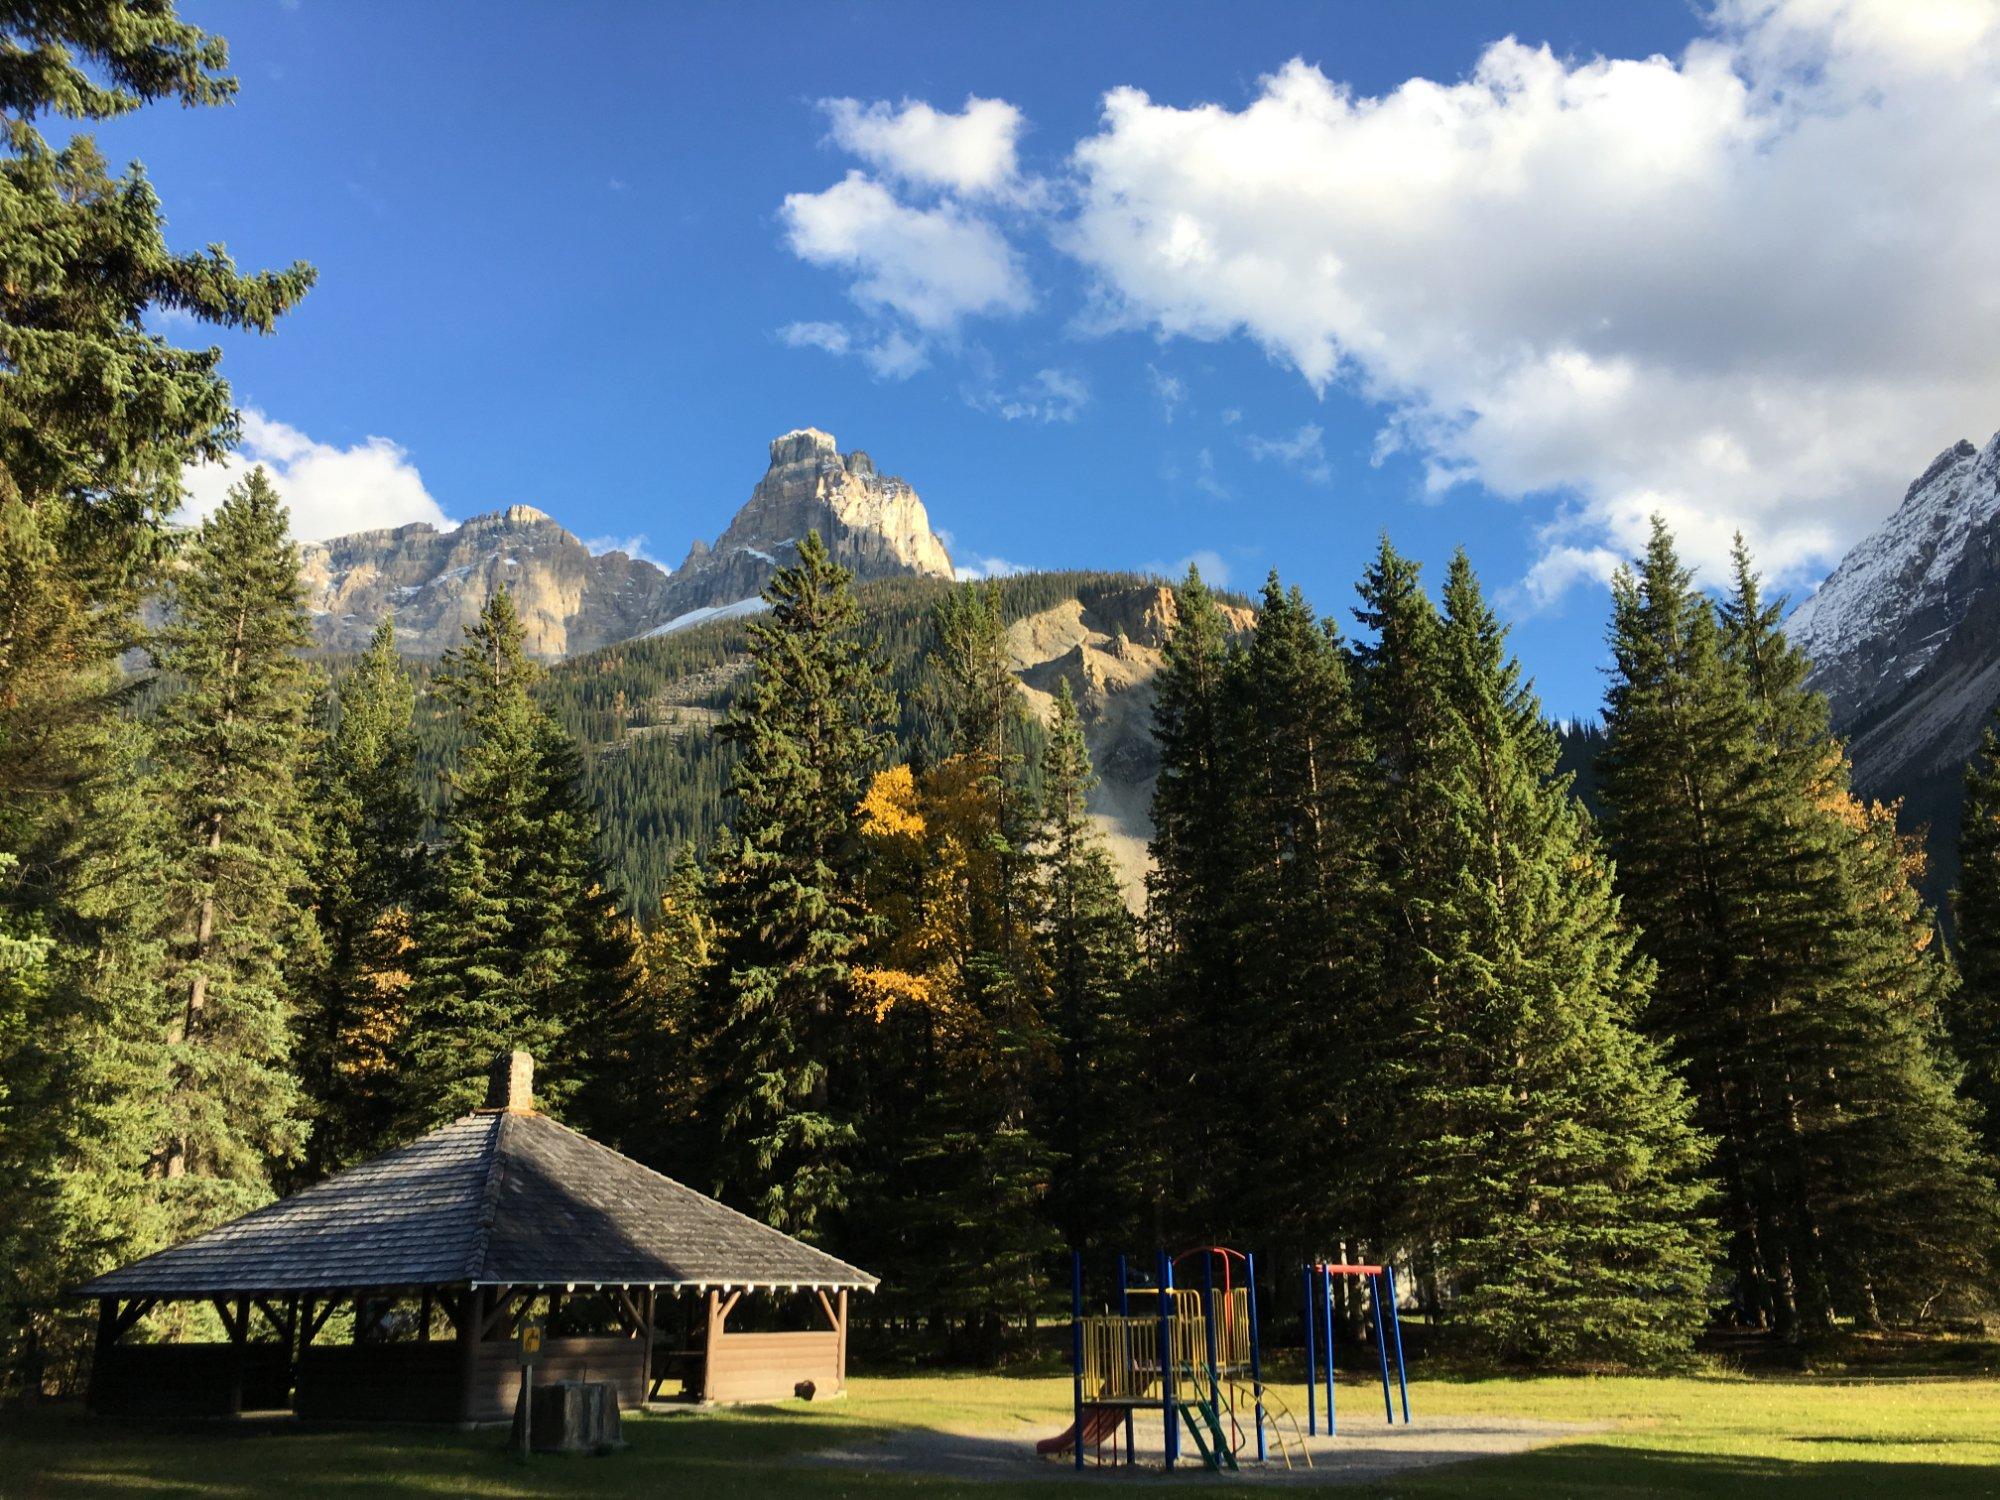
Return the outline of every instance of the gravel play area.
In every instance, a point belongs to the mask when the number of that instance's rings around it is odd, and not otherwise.
[[[1397,1426],[1357,1424],[1351,1432],[1308,1439],[1313,1467],[1285,1467],[1273,1443],[1268,1464],[1245,1463],[1235,1474],[1211,1475],[1186,1443],[1176,1477],[1192,1482],[1221,1480],[1251,1484],[1334,1484],[1381,1480],[1419,1469],[1529,1450],[1581,1434],[1606,1430],[1602,1424],[1571,1424],[1502,1417],[1440,1417]],[[961,1430],[911,1429],[887,1434],[878,1442],[858,1442],[819,1452],[806,1462],[867,1472],[1014,1482],[1039,1478],[1055,1481],[1113,1483],[1143,1479],[1157,1484],[1162,1478],[1158,1414],[1149,1412],[1137,1435],[1135,1467],[1088,1464],[1079,1477],[1066,1455],[1060,1460],[1036,1456],[1034,1440],[1050,1435],[1045,1423]]]

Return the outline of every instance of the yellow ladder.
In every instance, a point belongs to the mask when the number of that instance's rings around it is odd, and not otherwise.
[[[1293,1459],[1294,1450],[1305,1468],[1313,1468],[1312,1457],[1290,1408],[1273,1387],[1265,1386],[1262,1393],[1262,1402],[1266,1419],[1279,1454],[1288,1469],[1297,1467]],[[1254,1413],[1257,1396],[1255,1387],[1249,1382],[1230,1380],[1232,1403],[1238,1411]]]

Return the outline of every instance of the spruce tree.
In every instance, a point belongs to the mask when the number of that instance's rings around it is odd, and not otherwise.
[[[1240,983],[1237,920],[1238,867],[1233,676],[1236,653],[1221,608],[1193,567],[1173,595],[1176,607],[1155,686],[1154,731],[1161,758],[1153,799],[1152,869],[1147,878],[1147,1008],[1156,1056],[1151,1119],[1142,1122],[1141,1138],[1176,1141],[1154,1201],[1156,1217],[1149,1239],[1177,1239],[1195,1233],[1226,1237],[1215,1190],[1246,1179],[1240,1134],[1224,1125],[1230,1063],[1222,1036],[1231,1019]]]
[[[1437,983],[1422,987],[1403,1036],[1405,1096],[1399,1113],[1418,1223],[1441,1237],[1437,1260],[1457,1292],[1448,1316],[1484,1346],[1516,1359],[1649,1365],[1684,1357],[1705,1318],[1709,1244],[1697,1216],[1707,1189],[1697,1175],[1706,1150],[1690,1126],[1691,1103],[1655,1047],[1633,1028],[1650,976],[1625,926],[1587,816],[1555,771],[1557,747],[1461,552],[1452,565],[1439,632],[1437,779],[1440,883],[1424,894]]]
[[[1697,1099],[1699,1125],[1717,1140],[1722,1214],[1741,1315],[1792,1338],[1826,1333],[1838,1316],[1900,1316],[1940,1293],[1966,1290],[1990,1236],[1990,1187],[1968,1166],[1965,1127],[1949,1105],[1949,1061],[1932,1047],[1942,977],[1927,919],[1902,875],[1902,854],[1881,819],[1852,799],[1845,760],[1827,732],[1825,704],[1805,686],[1806,663],[1784,640],[1740,547],[1733,593],[1720,613],[1696,589],[1661,524],[1638,571],[1615,582],[1607,746],[1600,767],[1621,891],[1659,973],[1646,1022],[1673,1056]],[[1919,1298],[1906,1274],[1929,1285]]]
[[[1235,678],[1234,795],[1241,864],[1235,879],[1240,917],[1234,932],[1242,986],[1217,1041],[1230,1058],[1231,1116],[1239,1122],[1238,1157],[1255,1165],[1237,1191],[1236,1219],[1245,1242],[1311,1254],[1334,1250],[1336,1239],[1377,1243],[1386,1121],[1377,1106],[1385,1079],[1376,1002],[1381,906],[1372,839],[1370,767],[1343,642],[1331,623],[1317,620],[1297,589],[1285,589],[1274,572],[1267,582],[1253,636]],[[1324,1149],[1329,1138],[1345,1143],[1335,1154]]]
[[[1962,1092],[1974,1104],[1987,1158],[2000,1160],[2000,728],[2000,711],[1982,733],[1979,751],[1966,767],[1959,847],[1959,880],[1952,897],[1959,982],[1946,1008],[1950,1037],[1965,1069]]]
[[[859,896],[854,812],[887,739],[882,728],[890,707],[878,666],[859,636],[859,615],[847,570],[835,564],[815,531],[800,542],[797,561],[775,573],[763,596],[770,610],[749,624],[752,676],[724,724],[723,735],[736,749],[734,843],[715,873],[718,918],[724,937],[706,1010],[713,1017],[710,1047],[711,1116],[721,1131],[721,1172],[729,1192],[776,1226],[807,1238],[826,1234],[847,1195],[852,1168],[862,1035],[850,984],[850,965],[871,930]]]
[[[29,3],[0,16],[0,512],[0,976],[0,1172],[0,1393],[64,1389],[89,1330],[82,1309],[53,1293],[156,1243],[161,1228],[141,1181],[165,1065],[153,973],[158,884],[145,869],[152,802],[140,791],[146,763],[137,728],[120,720],[131,685],[118,656],[141,639],[135,605],[155,584],[185,463],[221,456],[234,440],[238,420],[214,350],[183,350],[147,327],[146,312],[171,309],[212,325],[266,331],[312,284],[310,268],[246,276],[219,249],[183,256],[168,250],[158,198],[136,165],[114,179],[88,133],[51,147],[38,122],[107,120],[163,99],[193,107],[224,102],[234,91],[221,41],[176,18],[172,5]]]
[[[1990,1285],[1990,1258],[2000,1243],[2000,1204],[1954,1085],[1961,1071],[1945,1037],[1941,1002],[1950,985],[1932,916],[1913,889],[1922,867],[1917,845],[1896,834],[1893,809],[1868,806],[1852,795],[1846,758],[1829,734],[1825,700],[1805,686],[1810,664],[1781,633],[1782,601],[1766,601],[1740,536],[1734,551],[1733,588],[1721,607],[1725,649],[1746,682],[1767,776],[1792,794],[1764,799],[1757,849],[1788,849],[1787,868],[1773,869],[1764,884],[1766,913],[1784,912],[1771,890],[1796,903],[1810,891],[1817,899],[1792,921],[1792,938],[1771,951],[1788,973],[1810,987],[1796,1016],[1779,1016],[1786,1063],[1783,1093],[1796,1118],[1798,1222],[1817,1229],[1829,1299],[1835,1310],[1872,1323],[1907,1318],[1944,1294],[1983,1293]]]
[[[279,497],[261,468],[252,471],[201,526],[171,587],[155,658],[174,690],[160,709],[156,731],[161,794],[172,841],[164,875],[170,1080],[154,1165],[172,1222],[181,1233],[208,1227],[269,1197],[271,1168],[294,1158],[303,1142],[302,1104],[292,1057],[295,996],[287,969],[317,937],[306,901],[311,835],[305,788],[312,675],[298,653],[309,640],[295,549]]]
[[[1446,1003],[1438,899],[1453,875],[1446,861],[1444,758],[1447,727],[1443,625],[1421,584],[1418,564],[1399,555],[1385,536],[1358,588],[1357,622],[1364,632],[1352,651],[1361,730],[1372,754],[1367,821],[1379,893],[1360,918],[1374,924],[1381,963],[1374,996],[1375,1034],[1396,1048],[1418,1015],[1441,1012]],[[1452,1226],[1426,1220],[1422,1202],[1410,1192],[1406,1154],[1399,1150],[1374,1170],[1373,1222],[1354,1227],[1356,1233],[1410,1246],[1418,1298],[1433,1316],[1442,1312],[1443,1291],[1433,1251],[1453,1233]],[[1395,1100],[1378,1097],[1359,1122],[1357,1150],[1373,1150],[1396,1138]],[[1379,1077],[1404,1086],[1393,1057]]]
[[[318,850],[315,866],[315,910],[324,943],[324,962],[312,979],[312,997],[301,1025],[300,1069],[314,1121],[302,1172],[310,1181],[392,1145],[401,1095],[394,1075],[404,1039],[416,911],[422,886],[422,814],[415,783],[415,689],[396,649],[393,621],[385,618],[374,630],[369,648],[324,703],[325,726],[312,788]]]
[[[1136,932],[1107,849],[1087,810],[1096,777],[1073,694],[1066,678],[1058,685],[1055,714],[1043,756],[1040,814],[1033,847],[1040,895],[1040,928],[1049,986],[1049,1014],[1059,1065],[1050,1081],[1047,1115],[1056,1166],[1049,1214],[1068,1245],[1099,1251],[1137,1236],[1142,1221],[1134,1202],[1134,1187],[1143,1189],[1149,1178],[1140,1159],[1149,1154],[1138,1133],[1137,1086],[1143,1037],[1132,1013],[1137,955]]]
[[[448,780],[444,846],[419,927],[419,957],[410,1005],[404,1108],[410,1124],[436,1124],[479,1104],[492,1061],[512,1049],[526,1049],[538,1059],[537,1099],[558,1112],[593,1086],[615,1087],[617,1081],[593,1078],[594,1039],[621,1024],[631,1001],[631,941],[595,849],[596,820],[582,794],[576,745],[532,696],[541,671],[525,654],[521,624],[508,591],[491,596],[462,646],[444,658],[435,684],[458,714],[467,741]]]

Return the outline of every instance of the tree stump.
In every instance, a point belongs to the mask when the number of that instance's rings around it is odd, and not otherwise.
[[[608,1381],[565,1380],[535,1385],[532,1390],[531,1437],[534,1452],[571,1453],[603,1453],[623,1446],[616,1383]],[[517,1419],[513,1440],[517,1448],[521,1439]]]

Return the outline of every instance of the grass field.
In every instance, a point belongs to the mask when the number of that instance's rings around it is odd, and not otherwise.
[[[67,1410],[11,1417],[0,1423],[0,1496],[46,1496],[536,1496],[865,1497],[913,1494],[1050,1497],[1069,1486],[1050,1477],[1003,1484],[883,1475],[801,1466],[818,1449],[883,1442],[912,1429],[984,1430],[1020,1442],[1058,1430],[1067,1419],[1067,1380],[969,1376],[856,1379],[849,1398],[834,1403],[627,1418],[628,1450],[605,1458],[540,1458],[525,1466],[505,1455],[496,1434],[374,1429],[302,1431],[260,1422],[174,1430],[95,1423]],[[1512,1417],[1603,1424],[1604,1429],[1527,1453],[1437,1468],[1380,1486],[1355,1485],[1341,1492],[1354,1495],[1542,1497],[1752,1493],[1822,1497],[2000,1496],[2000,1379],[1855,1380],[1718,1377],[1430,1381],[1412,1387],[1417,1418]],[[1366,1412],[1376,1393],[1356,1384],[1342,1411]],[[1304,1394],[1294,1385],[1286,1393],[1301,1411]]]

